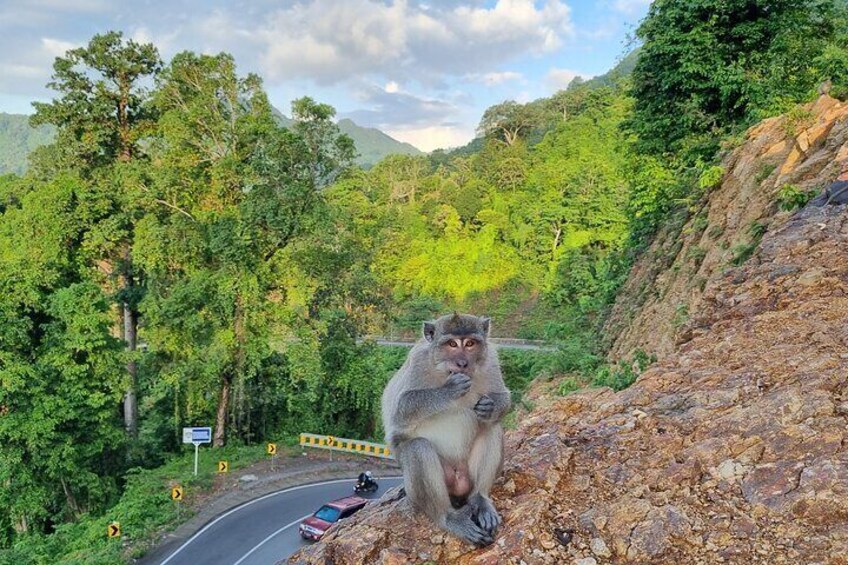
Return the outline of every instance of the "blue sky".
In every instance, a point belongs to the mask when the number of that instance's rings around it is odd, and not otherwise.
[[[478,120],[487,106],[509,99],[527,101],[552,94],[578,75],[588,77],[606,72],[626,52],[626,39],[647,11],[650,0],[601,0],[596,2],[557,0],[315,0],[284,1],[160,0],[111,2],[107,0],[0,0],[0,112],[31,113],[30,101],[50,99],[51,93],[46,87],[54,58],[68,49],[85,44],[94,34],[117,29],[135,40],[154,43],[166,61],[182,49],[206,53],[233,52],[241,73],[255,72],[264,78],[271,102],[287,115],[291,100],[306,95],[335,106],[340,118],[349,117],[361,125],[376,127],[423,150],[461,145],[472,139]]]

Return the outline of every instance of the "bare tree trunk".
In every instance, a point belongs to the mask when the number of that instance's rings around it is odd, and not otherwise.
[[[129,382],[124,399],[124,416],[125,428],[133,439],[137,438],[138,430],[137,385],[137,365],[135,359],[131,358],[127,365],[127,371],[129,375]],[[129,300],[126,295],[122,305],[123,335],[127,350],[132,356],[137,348],[137,314]],[[129,246],[124,253],[123,291],[129,294],[134,285],[131,265],[132,261]]]
[[[82,513],[78,503],[75,497],[66,482],[64,478],[60,478],[60,482],[66,497],[66,501],[73,515],[74,519],[77,519]]]
[[[232,371],[224,375],[216,416],[216,426],[213,441],[213,447],[223,447],[226,442],[226,432],[233,382],[243,376],[245,361],[245,338],[243,314],[243,309],[241,303],[241,296],[237,294],[235,304],[233,325],[236,347],[234,352],[233,367]],[[234,417],[234,423],[239,423]]]
[[[213,447],[223,447],[226,442],[226,431],[228,410],[232,383],[232,376],[228,374],[224,376],[221,388],[216,416],[216,422],[213,440]]]
[[[560,225],[556,225],[554,229],[554,233],[555,235],[554,240],[552,246],[552,259],[556,259],[556,251],[559,245],[560,239],[562,232],[562,228]]]

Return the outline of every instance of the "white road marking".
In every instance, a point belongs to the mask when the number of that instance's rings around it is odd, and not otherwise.
[[[291,527],[298,524],[313,513],[309,513],[286,525],[271,534],[255,546],[237,561],[232,565],[239,565],[246,559],[263,545],[282,532]]]
[[[206,525],[196,533],[165,560],[160,565],[166,564],[197,538],[219,521],[228,516],[255,503],[277,495],[293,491],[311,487],[350,481],[354,479],[339,479],[291,487],[265,495],[247,502],[224,513],[211,522]]]
[[[344,482],[349,482],[356,479],[339,479],[289,487],[285,489],[264,495],[231,509],[204,526],[190,538],[173,553],[160,563],[160,565],[165,565],[196,539],[215,524],[224,518],[255,503],[277,495],[307,488]],[[401,478],[397,476],[390,476],[388,477],[377,477],[386,479]]]

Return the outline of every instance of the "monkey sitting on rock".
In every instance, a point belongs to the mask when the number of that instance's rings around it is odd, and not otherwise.
[[[414,346],[403,365],[385,387],[382,398],[382,415],[387,440],[403,470],[405,491],[414,509],[424,513],[439,527],[477,546],[491,545],[501,520],[488,494],[501,468],[503,459],[503,431],[499,422],[510,406],[510,393],[504,384],[496,351],[488,342],[490,318],[455,313],[423,324],[423,338]]]

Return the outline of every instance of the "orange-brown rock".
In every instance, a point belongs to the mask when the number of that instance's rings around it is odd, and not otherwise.
[[[721,164],[725,172],[721,185],[713,190],[684,225],[671,224],[660,232],[646,253],[636,262],[618,298],[605,328],[612,360],[627,359],[638,349],[661,358],[673,352],[683,323],[700,309],[706,285],[719,277],[741,247],[753,243],[757,237],[751,231],[765,227],[772,230],[783,224],[792,214],[778,209],[777,196],[783,187],[792,185],[803,191],[819,192],[839,175],[841,168],[848,160],[848,104],[824,95],[805,108],[810,117],[797,124],[784,117],[768,119],[748,130],[745,143],[728,152]]]

